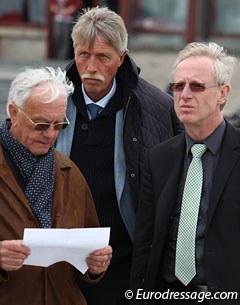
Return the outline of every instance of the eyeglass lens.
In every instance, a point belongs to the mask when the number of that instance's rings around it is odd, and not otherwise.
[[[200,83],[194,82],[192,82],[188,84],[191,91],[194,92],[202,92],[206,90],[206,88],[210,88],[216,86],[215,84],[210,84],[208,85]],[[186,83],[171,83],[170,85],[170,89],[175,92],[179,92],[183,91],[186,85]]]
[[[52,123],[35,123],[34,130],[39,131],[45,131],[50,128],[51,124]],[[54,126],[54,130],[59,130],[63,128],[63,129],[67,127],[68,123],[69,122],[64,122],[60,123],[55,123]]]
[[[189,83],[189,87],[191,91],[195,92],[199,92],[204,91],[206,87],[205,86],[204,84],[196,83]],[[171,87],[172,91],[180,92],[184,90],[184,88],[186,85],[186,83],[174,83],[170,85],[172,86]]]

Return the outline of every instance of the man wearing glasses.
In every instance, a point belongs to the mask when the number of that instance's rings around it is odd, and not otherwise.
[[[24,261],[30,254],[30,249],[22,244],[24,228],[70,228],[95,227],[99,225],[91,193],[81,173],[71,160],[61,154],[53,146],[61,128],[66,128],[69,124],[66,114],[67,97],[73,92],[73,84],[66,80],[66,74],[59,69],[47,68],[27,69],[17,75],[11,85],[8,98],[7,111],[10,118],[4,121],[0,126],[0,305],[28,304],[35,305],[60,305],[73,304],[86,305],[85,300],[76,282],[76,278],[80,277],[89,283],[98,281],[109,266],[112,250],[110,246],[95,251],[87,257],[88,270],[83,276],[73,266],[65,262],[60,262],[48,267],[29,266],[23,265]]]
[[[134,246],[131,285],[135,293],[132,304],[173,304],[239,304],[240,247],[234,236],[240,236],[240,131],[232,126],[224,119],[221,111],[226,103],[230,89],[230,82],[236,61],[234,57],[227,55],[223,48],[215,43],[204,44],[194,42],[187,45],[179,54],[173,69],[170,87],[174,95],[174,105],[177,116],[185,127],[185,132],[165,142],[150,150],[147,155],[141,188],[140,203],[138,213]],[[143,292],[158,292],[158,294],[149,295],[143,299]]]

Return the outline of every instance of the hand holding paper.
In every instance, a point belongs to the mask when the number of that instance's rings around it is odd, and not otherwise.
[[[109,242],[110,228],[82,228],[80,229],[25,229],[24,231],[23,244],[27,246],[31,249],[31,255],[25,260],[24,264],[29,265],[42,266],[46,267],[57,262],[63,261],[67,261],[84,274],[88,268],[86,260],[90,253],[94,252],[95,250],[103,248],[107,246]]]

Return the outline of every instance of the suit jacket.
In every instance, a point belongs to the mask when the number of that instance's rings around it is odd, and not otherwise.
[[[161,289],[161,260],[167,236],[169,223],[173,209],[177,201],[178,186],[181,175],[186,147],[184,134],[180,134],[150,150],[147,155],[140,196],[140,202],[135,235],[131,284],[133,291],[142,288],[147,291],[156,291]],[[205,237],[204,256],[207,286],[210,292],[240,292],[240,245],[237,240],[240,235],[240,130],[233,127],[226,121],[226,128],[222,143],[221,150],[210,196]],[[235,304],[240,301],[211,300],[210,304]]]

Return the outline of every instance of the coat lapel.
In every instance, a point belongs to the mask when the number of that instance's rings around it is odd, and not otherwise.
[[[164,163],[168,165],[168,169],[167,173],[163,171],[162,175],[166,181],[164,188],[160,186],[161,190],[157,201],[154,233],[153,240],[153,247],[154,251],[151,252],[151,260],[155,263],[151,266],[157,266],[161,257],[162,250],[164,246],[168,230],[168,226],[169,222],[172,212],[177,200],[177,196],[180,178],[181,176],[183,162],[185,151],[185,141],[184,134],[180,134],[182,135],[177,136],[174,141],[169,148],[168,152],[168,156],[164,159]],[[158,164],[155,164],[156,168],[158,168]],[[151,270],[152,275],[155,271]],[[162,165],[160,169],[161,172]]]
[[[26,207],[30,210],[30,209],[29,205],[28,205],[24,194],[21,188],[15,178],[4,156],[3,151],[1,145],[0,147],[0,173],[1,178],[7,186],[11,189],[13,193],[15,193],[18,198],[23,202]]]
[[[227,123],[225,132],[221,148],[221,152],[219,158],[217,169],[214,178],[213,185],[210,197],[208,214],[207,223],[207,229],[210,224],[211,220],[220,198],[224,190],[225,185],[228,181],[232,171],[236,163],[240,157],[240,133],[229,124]]]

